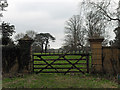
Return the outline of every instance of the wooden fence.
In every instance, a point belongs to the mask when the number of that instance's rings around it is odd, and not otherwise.
[[[76,73],[80,72],[84,74],[85,73],[89,73],[89,54],[72,53],[62,54],[64,53],[38,53],[38,54],[36,53],[34,54],[33,55],[33,72],[40,73],[65,73],[63,74],[70,73]]]

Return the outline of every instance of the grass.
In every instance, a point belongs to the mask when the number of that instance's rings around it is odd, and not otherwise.
[[[0,90],[2,89],[2,80],[0,80]]]
[[[3,87],[6,88],[116,88],[118,87],[117,83],[114,82],[103,78],[97,77],[93,77],[93,76],[89,74],[85,75],[81,74],[75,74],[77,75],[69,74],[64,75],[62,74],[33,74],[29,75],[25,75],[24,77],[8,78],[4,78],[3,81]]]

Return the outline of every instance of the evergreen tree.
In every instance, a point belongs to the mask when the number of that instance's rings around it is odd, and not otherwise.
[[[14,25],[10,25],[9,23],[4,23],[3,21],[2,26],[2,45],[7,45],[14,42],[12,41],[13,40],[9,37],[12,36],[15,31],[14,31],[15,29]]]

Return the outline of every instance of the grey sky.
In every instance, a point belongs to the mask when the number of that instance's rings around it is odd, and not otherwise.
[[[10,23],[15,25],[16,29],[16,33],[25,32],[27,30],[35,30],[35,31],[40,33],[43,32],[48,32],[52,34],[52,35],[56,37],[56,42],[52,43],[51,44],[51,48],[58,48],[63,44],[64,34],[64,29],[65,21],[69,19],[72,15],[77,14],[79,13],[79,9],[78,4],[79,4],[79,0],[8,0],[9,7],[8,5],[7,9],[6,7],[7,11],[3,13],[4,17],[5,18],[1,19],[7,22],[11,22]]]
[[[53,43],[52,41],[50,44],[51,48],[60,48],[62,46],[64,37],[64,29],[65,21],[66,21],[71,17],[76,14],[79,14],[79,4],[81,0],[7,0],[9,5],[6,9],[8,10],[2,14],[5,16],[2,19],[2,20],[10,23],[16,26],[16,32],[13,36],[19,33],[23,32],[23,33],[27,30],[33,30],[39,33],[45,32],[49,32],[50,33],[54,36],[56,37],[56,41]],[[111,32],[114,29],[112,25],[109,28],[108,32],[112,33],[111,34],[111,39],[113,39],[115,35],[113,34],[115,33]],[[119,0],[115,1],[117,2]]]

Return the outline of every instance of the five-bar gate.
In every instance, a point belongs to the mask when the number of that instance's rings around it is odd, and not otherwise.
[[[40,73],[65,73],[63,74],[70,73],[79,73],[79,72],[84,74],[85,73],[89,73],[89,54],[71,53],[73,54],[69,53],[65,54],[59,53],[60,54],[54,53],[38,53],[33,54],[33,72]]]

